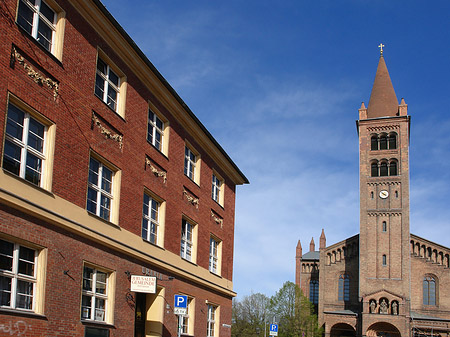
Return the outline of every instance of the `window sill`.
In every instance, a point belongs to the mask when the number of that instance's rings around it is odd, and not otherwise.
[[[163,156],[164,159],[169,160],[168,156],[154,145],[149,141],[147,139],[147,142],[153,149],[157,151],[157,153],[158,153]]]
[[[54,194],[50,191],[33,183],[32,183],[21,177],[3,168],[2,168],[4,173],[9,176],[13,177],[19,181],[46,194],[52,197],[54,197]]]
[[[120,227],[119,225],[114,223],[99,216],[95,214],[90,212],[91,211],[86,210],[86,211],[90,217],[91,216],[102,222],[118,229],[120,229]]]
[[[87,320],[81,319],[81,323],[84,325],[91,326],[106,328],[111,328],[115,329],[115,325],[110,323],[98,321],[91,320]]]
[[[43,46],[32,36],[16,22],[16,26],[18,27],[19,31],[21,31],[23,36],[27,37],[31,42],[49,57],[60,67],[64,69],[64,67],[62,61],[49,51]],[[23,50],[14,44],[12,45],[21,51]]]
[[[198,266],[197,263],[196,263],[185,258],[181,256],[180,257],[182,260],[187,262],[195,266]]]
[[[36,313],[31,311],[27,311],[18,309],[0,308],[0,314],[3,314],[17,316],[24,316],[38,319],[47,320],[47,318],[45,315]]]
[[[222,276],[221,275],[210,270],[209,269],[210,274],[217,277],[222,279]]]
[[[191,179],[188,175],[184,174],[185,177],[190,181],[197,187],[200,188],[200,184],[195,181],[196,180]]]
[[[98,98],[99,101],[103,103],[103,105],[107,107],[109,111],[111,111],[112,112],[124,122],[126,122],[125,116],[124,118],[118,111],[117,111],[112,108],[101,98],[94,93],[94,96]]]

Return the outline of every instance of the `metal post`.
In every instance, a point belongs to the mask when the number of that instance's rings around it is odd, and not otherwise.
[[[177,330],[177,336],[180,337],[181,337],[181,315],[177,315],[178,319]]]

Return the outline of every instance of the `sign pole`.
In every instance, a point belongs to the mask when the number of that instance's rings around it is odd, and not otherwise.
[[[178,319],[177,332],[177,336],[180,337],[181,337],[181,315],[177,315]]]

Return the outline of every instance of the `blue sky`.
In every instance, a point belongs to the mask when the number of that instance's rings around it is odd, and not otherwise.
[[[318,248],[320,229],[325,229],[328,244],[333,244],[359,232],[359,185],[358,140],[355,123],[361,102],[368,103],[379,57],[378,44],[385,44],[384,55],[398,99],[405,98],[411,116],[410,171],[411,232],[450,248],[450,113],[449,109],[450,85],[450,1],[407,1],[369,0],[315,1],[293,0],[278,1],[230,0],[226,1],[204,0],[127,0],[125,8],[123,0],[101,0],[107,8],[223,147],[248,178],[251,184],[237,187],[234,275],[234,289],[240,297],[258,292],[271,296],[287,281],[294,281],[296,243],[300,239],[305,253],[313,236]]]

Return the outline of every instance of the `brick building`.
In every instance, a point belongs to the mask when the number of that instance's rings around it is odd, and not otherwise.
[[[233,259],[235,187],[249,182],[223,149],[105,8],[99,0],[5,0],[0,2],[0,24],[3,35],[1,43],[0,122],[2,131],[0,186],[0,336],[177,336],[178,318],[174,313],[174,294],[187,295],[187,315],[180,320],[182,336],[230,336],[233,289]]]
[[[311,301],[316,305],[319,321],[324,326],[325,336],[450,336],[450,267],[449,263],[450,249],[410,233],[409,222],[409,139],[410,118],[404,98],[399,104],[382,54],[381,54],[368,107],[362,103],[357,124],[359,140],[360,174],[360,233],[327,247],[323,229],[320,238],[319,251],[315,250],[314,240],[310,245],[310,251],[304,254],[299,240],[296,250],[296,282]]]

